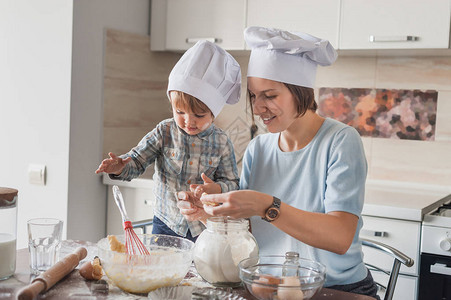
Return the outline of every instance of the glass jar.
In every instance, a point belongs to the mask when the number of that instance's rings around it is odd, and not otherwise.
[[[285,260],[283,264],[282,272],[282,276],[288,277],[289,276],[294,276],[298,277],[300,274],[300,270],[299,253],[290,251],[285,253]]]
[[[249,221],[246,219],[232,219],[228,217],[212,217],[207,220],[207,228],[199,236],[195,244],[194,253],[194,261],[197,271],[202,278],[211,284],[218,287],[233,287],[241,284],[238,265],[241,260],[254,256],[258,256],[259,252],[257,243],[254,237],[249,231]]]
[[[6,279],[14,274],[16,265],[16,237],[17,223],[17,199],[18,191],[15,189],[0,187],[0,280]]]

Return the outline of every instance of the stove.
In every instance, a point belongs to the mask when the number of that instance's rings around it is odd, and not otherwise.
[[[425,215],[422,224],[421,244],[419,292],[418,300],[451,300],[451,195],[443,199],[444,204],[433,211]]]

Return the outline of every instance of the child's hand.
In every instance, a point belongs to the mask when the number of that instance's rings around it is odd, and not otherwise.
[[[111,157],[110,158],[104,159],[98,168],[95,172],[97,174],[103,172],[110,174],[119,175],[122,171],[127,163],[133,158],[129,157],[125,158],[127,159],[123,159],[115,155],[115,154],[111,152],[107,154]]]
[[[204,182],[204,184],[192,184],[190,185],[190,189],[194,194],[194,196],[200,198],[203,193],[212,194],[217,194],[222,192],[221,186],[213,181],[209,178],[203,173],[201,175],[202,179]]]
[[[180,212],[185,218],[186,220],[191,221],[200,221],[205,224],[207,219],[212,216],[207,214],[206,213],[203,208],[203,204],[198,198],[194,197],[193,192],[185,191],[187,192],[177,192],[177,207],[179,208]]]

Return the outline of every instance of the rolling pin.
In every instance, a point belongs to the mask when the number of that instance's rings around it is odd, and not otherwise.
[[[87,250],[83,247],[79,247],[72,253],[68,255],[47,270],[34,279],[31,284],[25,287],[18,291],[17,296],[17,300],[31,300],[35,298],[40,292],[45,292],[51,288],[51,287],[68,274],[79,264],[80,260],[84,259],[87,255]]]

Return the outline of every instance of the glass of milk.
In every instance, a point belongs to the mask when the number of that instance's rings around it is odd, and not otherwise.
[[[15,189],[0,187],[0,281],[8,278],[14,274],[16,265],[16,240],[17,218],[17,207],[18,191]]]
[[[52,218],[37,218],[29,220],[27,223],[28,231],[28,245],[30,256],[30,270],[32,274],[38,275],[42,272],[46,271],[58,261],[62,237],[63,221]]]

